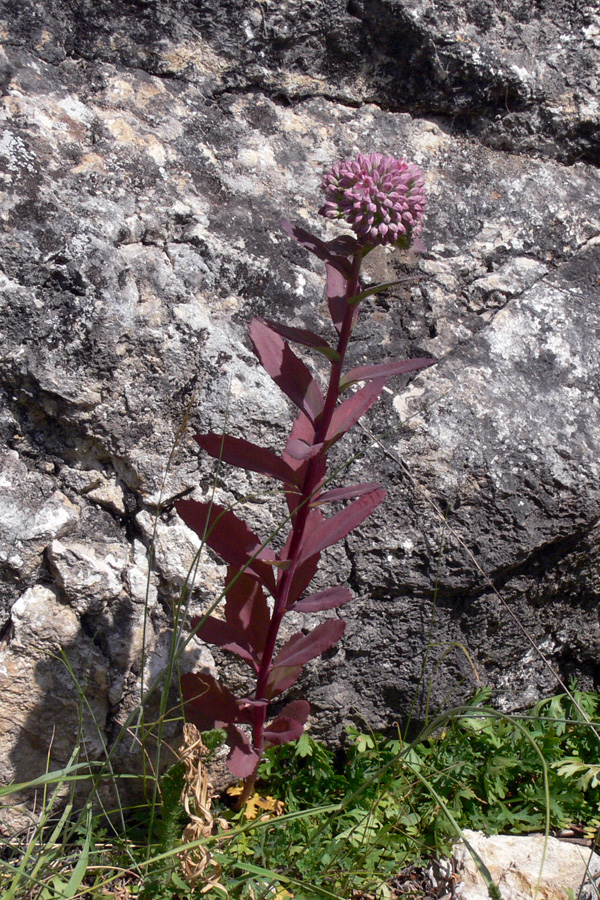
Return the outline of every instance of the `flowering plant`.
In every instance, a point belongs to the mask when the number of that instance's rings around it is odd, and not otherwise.
[[[223,619],[211,616],[191,621],[200,639],[235,653],[253,670],[256,679],[253,697],[237,698],[215,677],[204,672],[183,674],[181,684],[187,718],[201,730],[225,727],[230,751],[228,762],[232,773],[246,780],[242,801],[250,794],[264,748],[294,740],[302,734],[309,715],[309,704],[300,698],[291,701],[269,722],[269,704],[296,682],[305,664],[333,646],[341,638],[346,624],[338,616],[327,619],[307,633],[297,632],[276,650],[281,623],[287,612],[312,613],[336,609],[353,599],[349,590],[341,584],[306,595],[324,550],[344,538],[376,509],[387,493],[377,482],[326,489],[328,451],[378,399],[388,378],[433,365],[432,359],[418,358],[344,370],[346,353],[362,300],[404,280],[362,288],[360,282],[361,261],[376,245],[410,246],[420,232],[425,203],[423,174],[413,163],[374,153],[335,165],[321,183],[327,199],[320,212],[327,218],[345,219],[356,233],[326,242],[285,220],[282,225],[291,237],[325,263],[328,306],[336,339],[334,343],[314,332],[257,318],[249,326],[250,341],[261,366],[299,410],[281,456],[246,440],[216,433],[198,434],[196,440],[206,453],[228,464],[271,477],[282,484],[289,512],[290,529],[282,549],[277,554],[232,511],[215,504],[182,499],[175,504],[180,517],[228,564]],[[292,350],[289,342],[300,344],[324,356],[330,364],[329,380],[324,390],[302,360]],[[330,503],[352,501],[333,515],[324,514]],[[273,597],[271,609],[266,595]]]

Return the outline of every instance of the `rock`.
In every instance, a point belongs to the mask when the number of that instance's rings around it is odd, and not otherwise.
[[[4,636],[0,644],[0,692],[2,699],[0,719],[0,739],[3,747],[0,762],[0,778],[4,784],[11,781],[23,783],[48,771],[61,769],[71,757],[80,733],[82,756],[92,761],[103,758],[109,711],[108,693],[109,679],[108,661],[85,633],[75,610],[61,603],[54,591],[37,584],[25,592],[13,605],[11,611],[12,634],[9,640]],[[31,800],[32,792],[24,791],[10,795],[10,806]],[[6,806],[0,818],[2,822],[15,821],[15,810]]]
[[[57,585],[61,589],[63,594],[80,614],[103,608],[109,601],[117,599],[123,590],[123,571],[129,560],[129,554],[126,548],[121,545],[114,545],[75,542],[65,543],[55,539],[48,548],[48,561]]]
[[[600,857],[584,847],[542,835],[521,836],[503,835],[489,836],[466,830],[464,834],[465,838],[486,866],[493,881],[499,889],[503,900],[528,900],[535,895],[545,900],[564,900],[574,895],[586,898],[595,896],[594,879],[600,875]],[[485,881],[465,844],[461,842],[455,847],[455,858],[458,864],[458,871],[464,886],[460,895],[466,900],[490,900]]]
[[[247,506],[248,521],[265,537],[277,530],[284,508],[257,477],[213,465],[190,440],[194,432],[224,429],[280,450],[292,415],[285,399],[257,365],[246,338],[246,323],[257,313],[314,329],[323,327],[323,267],[281,232],[283,215],[328,238],[336,229],[317,216],[321,172],[338,159],[372,148],[409,157],[425,170],[429,195],[423,259],[380,251],[367,259],[367,281],[420,271],[427,279],[367,300],[356,331],[351,363],[360,364],[432,353],[439,364],[411,380],[396,379],[367,422],[339,446],[334,465],[347,461],[346,480],[382,480],[390,493],[379,513],[325,559],[318,586],[347,579],[355,595],[343,641],[310,667],[298,687],[312,702],[314,732],[334,741],[348,718],[386,729],[411,711],[417,724],[451,697],[459,703],[480,681],[491,684],[502,710],[523,708],[575,676],[585,689],[599,681],[600,509],[598,386],[600,199],[597,90],[598,16],[593,4],[460,3],[432,5],[421,0],[265,2],[253,8],[233,0],[167,3],[163,0],[3,0],[0,63],[3,105],[0,145],[0,434],[2,442],[0,545],[3,652],[20,673],[14,688],[31,699],[0,754],[1,779],[18,778],[17,729],[50,742],[55,693],[67,707],[67,683],[57,672],[36,682],[35,628],[44,646],[47,623],[37,612],[25,627],[19,604],[32,597],[65,620],[64,644],[82,667],[86,652],[95,662],[90,687],[102,740],[109,744],[139,699],[140,678],[159,675],[171,646],[172,618],[182,601],[200,615],[220,596],[223,565],[204,554],[191,596],[181,595],[199,543],[177,519],[172,503],[184,494]],[[196,642],[183,664],[227,665]],[[0,694],[0,715],[10,722],[16,693]],[[45,750],[25,756],[29,776],[45,765]],[[57,766],[69,756],[66,736],[52,759]]]
[[[0,533],[0,562],[4,568],[3,589],[10,599],[12,579],[26,581],[39,573],[44,549],[54,537],[61,537],[70,531],[78,520],[80,508],[58,489],[55,479],[26,465],[15,450],[9,450],[1,454]]]

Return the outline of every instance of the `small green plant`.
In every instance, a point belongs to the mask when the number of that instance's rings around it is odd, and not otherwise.
[[[410,743],[399,734],[392,738],[350,730],[343,755],[304,735],[294,744],[267,749],[258,772],[258,785],[284,802],[288,816],[240,833],[228,850],[242,868],[248,860],[260,860],[260,866],[305,887],[295,897],[303,897],[308,885],[314,896],[325,890],[336,896],[348,896],[349,887],[382,893],[385,881],[407,865],[447,855],[458,836],[456,828],[520,834],[554,828],[578,825],[593,833],[600,824],[600,787],[592,777],[572,777],[571,759],[578,759],[586,776],[589,761],[598,758],[594,727],[600,722],[599,696],[572,688],[573,699],[566,693],[544,700],[523,716],[503,716],[486,705],[490,691],[481,691],[468,706],[438,720],[435,730]],[[584,721],[578,710],[583,709],[591,722]]]

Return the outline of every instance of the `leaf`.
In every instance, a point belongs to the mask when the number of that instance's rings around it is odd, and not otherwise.
[[[281,457],[269,450],[258,446],[246,440],[209,432],[211,433],[195,435],[195,441],[211,456],[234,466],[260,473],[290,484],[296,484],[296,477],[294,472]]]
[[[307,613],[311,613],[339,607],[353,599],[351,592],[346,588],[342,586],[336,586],[324,590],[297,601],[293,607],[294,611]]]
[[[251,577],[243,573],[237,573],[231,566],[227,573],[228,586],[226,590],[225,617],[227,622],[239,629],[240,633],[246,634],[247,646],[260,656],[263,651],[271,619],[269,608],[266,598],[259,584]]]
[[[344,632],[346,623],[342,620],[337,618],[327,620],[319,625],[308,634],[296,633],[284,644],[273,664],[273,668],[301,666],[319,656],[335,644],[341,637]]]
[[[379,487],[379,483],[363,483],[358,485],[338,488],[322,493],[318,497],[311,505],[320,505],[326,502],[333,502],[357,498]]]
[[[315,529],[320,527],[324,519],[322,512],[318,509],[310,509],[306,518],[304,529],[305,534],[310,532]],[[289,532],[284,545],[281,549],[280,554],[280,559],[286,561],[290,559],[290,551],[295,535],[293,530]],[[296,558],[294,562],[297,567],[298,560]]]
[[[254,318],[249,325],[249,335],[255,352],[261,364],[269,375],[294,404],[305,413],[313,423],[323,410],[324,400],[319,384],[313,377],[307,367],[282,338],[268,327],[262,319]]]
[[[252,706],[256,705],[256,701],[240,701],[220,682],[208,673],[184,673],[180,678],[182,696],[184,701],[187,720],[196,725],[201,732],[226,726],[236,722],[252,724],[251,712]]]
[[[327,243],[312,235],[307,231],[299,226],[293,224],[286,220],[281,220],[281,225],[288,235],[289,235],[306,249],[315,255],[320,259],[337,268],[339,271],[348,276],[350,275],[350,265],[344,256],[339,256]]]
[[[427,277],[423,274],[419,274],[411,276],[407,276],[397,280],[377,284],[362,291],[360,294],[353,296],[347,301],[352,305],[359,303],[363,300],[373,295],[389,289],[395,286],[410,282],[422,280]]]
[[[299,451],[302,456],[304,447],[313,445],[315,431],[313,426],[306,415],[300,412],[294,423],[282,457],[285,461],[296,473],[296,477],[299,484],[303,484],[311,456],[299,460],[294,458],[289,451],[290,448],[294,453]],[[313,462],[315,483],[320,484],[325,475],[327,466],[326,457],[322,456]],[[288,491],[285,496],[290,512],[294,513],[301,498],[300,493]]]
[[[380,487],[361,497],[333,516],[324,520],[320,527],[308,533],[301,547],[301,560],[306,559],[343,539],[378,507],[388,492]]]
[[[86,822],[85,839],[83,845],[78,851],[78,858],[77,863],[72,871],[68,882],[65,889],[64,898],[74,898],[77,896],[81,896],[80,887],[84,879],[88,873],[88,866],[90,853],[92,829],[92,809],[90,804],[86,809]]]
[[[294,700],[287,704],[273,721],[265,727],[264,739],[273,745],[281,745],[297,739],[304,731],[304,727],[310,712],[309,704],[303,700]]]
[[[333,324],[339,334],[342,329],[342,325],[347,306],[346,292],[347,290],[347,279],[338,269],[331,265],[326,265],[326,288],[328,304]]]
[[[259,671],[263,651],[270,622],[270,613],[266,598],[258,582],[250,576],[238,572],[230,565],[227,574],[228,587],[226,588],[225,621],[212,616],[206,618],[196,617],[191,620],[192,629],[202,622],[196,633],[198,637],[204,641],[234,653],[249,663],[255,672]]]
[[[300,664],[296,666],[272,668],[269,673],[265,688],[265,699],[270,700],[277,696],[290,687],[298,680],[303,668]]]
[[[406,360],[375,365],[358,367],[350,370],[342,376],[340,383],[340,392],[344,391],[350,385],[360,381],[366,381],[381,378],[387,378],[393,375],[405,374],[411,372],[434,365],[438,361],[428,358],[417,358]]]
[[[265,319],[265,323],[274,331],[284,338],[301,344],[316,350],[328,358],[331,362],[340,362],[340,357],[336,350],[330,347],[326,340],[321,336],[311,331],[294,327],[287,326]]]
[[[291,438],[287,441],[286,448],[286,454],[294,459],[302,461],[310,459],[319,453],[323,446],[323,443],[312,444],[308,444],[301,440],[293,438]]]
[[[326,437],[326,443],[328,447],[345,434],[376,401],[381,394],[385,385],[386,378],[379,378],[371,381],[357,391],[350,397],[342,402],[334,411]]]
[[[212,616],[208,616],[196,632],[197,637],[207,643],[217,646],[234,653],[249,663],[257,673],[260,665],[260,660],[247,644],[242,633],[241,635],[239,630],[227,622]],[[191,627],[195,628],[201,618],[195,618],[191,619]]]
[[[228,743],[231,748],[227,761],[228,766],[233,775],[239,778],[246,778],[253,774],[260,760],[260,755],[253,747],[248,737],[238,728],[234,726],[227,727]]]
[[[244,815],[247,820],[252,820],[258,817],[260,810],[264,813],[261,817],[263,821],[269,818],[279,816],[283,814],[285,807],[284,803],[269,795],[262,797],[256,792],[247,800],[244,811]],[[285,900],[289,897],[291,899],[294,895],[280,888],[273,900]]]
[[[282,455],[283,460],[297,473],[300,466],[296,458],[289,454],[287,449],[291,442],[301,442],[307,445],[311,445],[315,436],[315,430],[309,419],[303,412],[300,412],[294,422],[286,444],[286,449]]]
[[[310,583],[313,579],[317,571],[320,558],[320,554],[318,553],[300,562],[296,567],[293,574],[289,588],[287,605],[289,609],[307,588]]]
[[[193,500],[180,500],[175,503],[177,511],[187,526],[193,530],[202,539],[226,562],[239,571],[244,571],[255,576],[267,589],[272,595],[275,590],[275,579],[271,564],[275,559],[275,555],[270,548],[263,548],[257,536],[230,510],[226,510],[214,503],[204,503]]]

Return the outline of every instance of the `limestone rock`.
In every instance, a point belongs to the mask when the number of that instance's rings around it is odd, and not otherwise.
[[[111,600],[116,600],[123,590],[122,575],[129,558],[129,552],[121,545],[114,545],[73,542],[65,543],[55,539],[48,548],[48,560],[57,584],[79,613],[89,613],[94,606],[101,608]]]
[[[528,900],[536,895],[541,900],[564,900],[573,895],[587,898],[595,896],[594,879],[600,875],[600,857],[587,848],[542,835],[520,836],[503,835],[489,836],[467,830],[464,834],[466,839],[487,867],[494,882],[500,890],[503,900]],[[464,843],[460,842],[455,849],[458,870],[464,886],[461,895],[465,900],[488,900],[489,894],[483,877]]]
[[[323,267],[281,233],[283,215],[328,238],[336,231],[318,216],[320,174],[336,160],[367,149],[405,155],[424,167],[429,195],[424,258],[374,252],[364,274],[372,281],[420,271],[427,279],[367,300],[355,335],[351,363],[358,365],[433,353],[439,365],[410,380],[395,380],[365,425],[339,446],[335,464],[350,460],[345,480],[382,480],[390,492],[384,507],[324,560],[319,587],[347,579],[355,594],[343,642],[308,670],[298,688],[312,700],[314,732],[334,739],[349,717],[383,729],[408,713],[420,683],[414,716],[469,694],[479,679],[492,685],[503,710],[526,706],[574,675],[586,689],[600,680],[600,576],[599,365],[600,180],[598,176],[598,16],[594,4],[549,0],[544,4],[378,0],[242,3],[238,0],[2,0],[0,191],[0,512],[0,606],[4,653],[19,677],[0,699],[0,714],[10,723],[17,690],[32,700],[0,753],[1,779],[18,778],[17,731],[43,735],[27,774],[44,765],[55,695],[72,716],[63,675],[36,676],[48,663],[28,655],[38,639],[93,661],[92,692],[104,741],[110,741],[137,701],[143,662],[151,679],[168,656],[173,616],[199,543],[177,520],[172,503],[186,494],[238,504],[250,497],[248,519],[265,538],[276,529],[284,510],[262,482],[240,471],[217,470],[190,439],[193,432],[225,429],[277,450],[282,446],[292,411],[249,350],[245,326],[255,314],[318,330],[323,327]],[[188,606],[196,615],[207,609],[221,590],[221,563],[205,555]],[[65,620],[63,645],[43,615],[24,616],[31,598]],[[195,644],[184,664],[224,663]],[[52,761],[68,759],[66,734]]]
[[[12,633],[10,640],[4,638],[0,645],[0,692],[2,699],[0,715],[0,736],[2,747],[0,762],[0,780],[25,782],[49,770],[62,768],[73,752],[80,727],[84,746],[81,751],[90,760],[99,760],[104,753],[107,722],[109,677],[107,661],[99,649],[83,632],[76,611],[59,601],[55,592],[39,584],[27,590],[14,604],[11,611]],[[22,795],[11,795],[11,804],[17,803]],[[8,808],[3,814],[3,819],[12,814]]]

